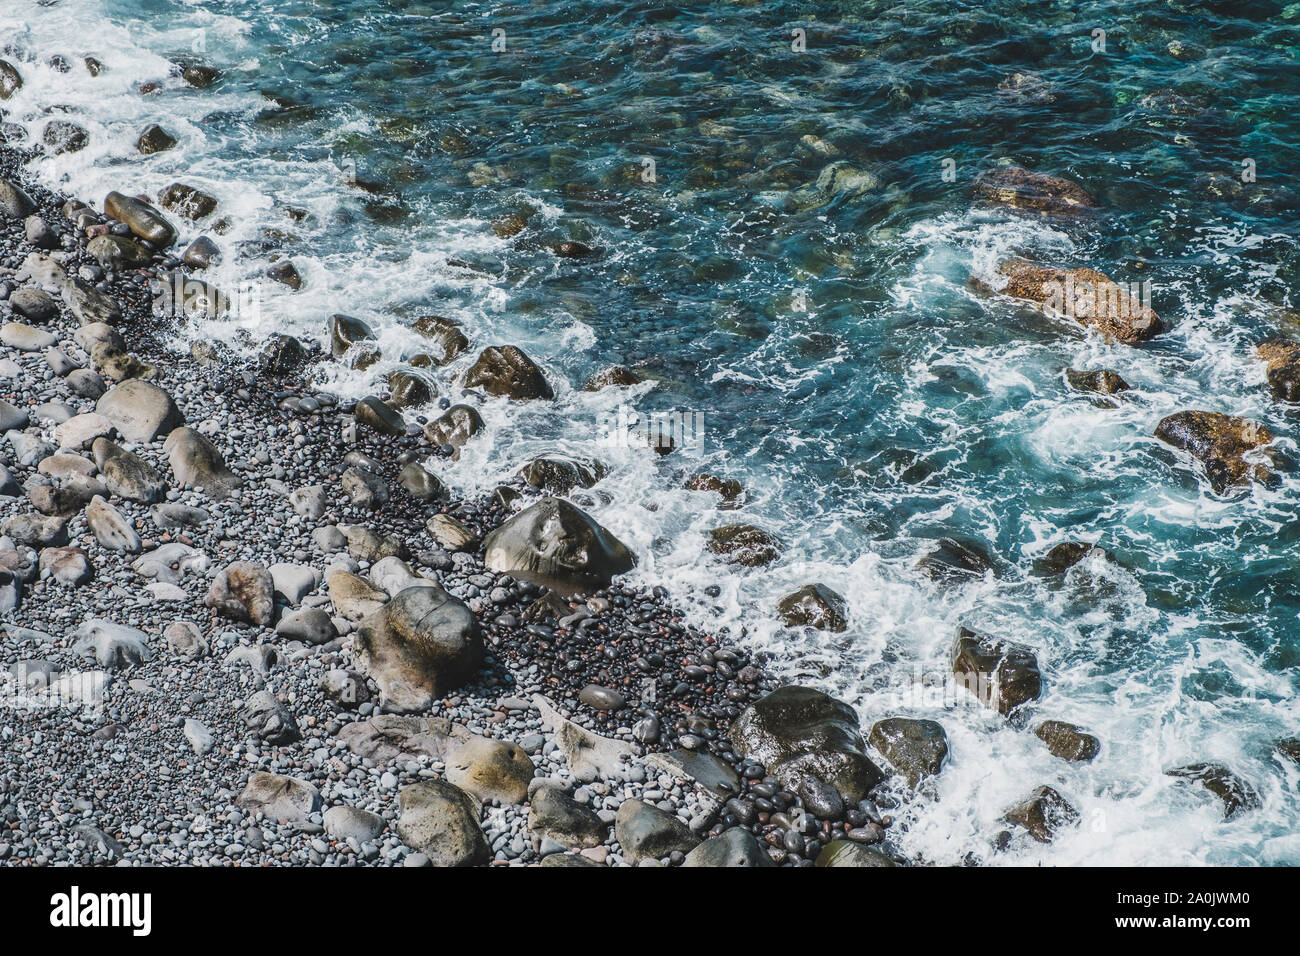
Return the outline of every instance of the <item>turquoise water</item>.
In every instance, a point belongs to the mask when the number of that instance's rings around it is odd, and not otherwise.
[[[28,79],[9,116],[39,135],[45,106],[64,103],[92,133],[91,148],[41,165],[41,176],[98,203],[110,188],[154,191],[178,179],[213,192],[233,222],[216,282],[231,286],[265,269],[266,228],[307,280],[301,293],[266,286],[261,317],[241,323],[255,337],[280,329],[324,341],[324,317],[345,310],[379,326],[386,360],[366,373],[321,369],[328,386],[357,395],[418,346],[403,323],[430,310],[462,320],[475,346],[514,341],[545,366],[558,398],[546,407],[487,406],[492,434],[445,475],[465,492],[487,489],[542,451],[599,456],[612,472],[583,502],[642,555],[641,574],[690,600],[694,617],[773,651],[779,667],[851,699],[868,722],[894,712],[934,717],[947,727],[954,755],[933,793],[900,808],[905,850],[941,863],[1300,863],[1300,770],[1273,757],[1272,740],[1300,733],[1300,560],[1295,541],[1300,479],[1222,499],[1151,436],[1161,416],[1189,407],[1246,415],[1267,424],[1294,454],[1296,417],[1271,399],[1251,346],[1266,334],[1297,330],[1300,5],[1269,4],[637,3],[204,2],[200,0],[13,0],[0,17]],[[1032,645],[1049,688],[1035,713],[1085,724],[1105,742],[1095,764],[1063,766],[1034,737],[982,712],[919,695],[917,675],[940,674],[958,621]],[[1137,351],[969,290],[1009,254],[1100,269],[1120,281],[1148,281],[1168,332]],[[1102,214],[1072,226],[971,208],[972,178],[1002,159],[1078,181],[1102,201]],[[1000,813],[1040,782],[1055,785],[1083,812],[1084,824],[1052,845],[991,854]],[[598,437],[621,403],[704,416],[702,456],[602,446]],[[911,570],[929,540],[948,533],[980,539],[1008,564],[999,579],[943,591]],[[771,622],[774,599],[812,579],[846,594],[853,617],[845,635],[794,635]],[[1210,800],[1165,778],[1163,769],[1202,759],[1228,763],[1264,795],[1265,808],[1224,823]],[[707,530],[732,519],[757,523],[783,538],[786,556],[768,570],[736,572],[699,557]],[[1062,585],[1031,574],[1033,559],[1065,539],[1095,540],[1121,561],[1073,570]],[[1114,368],[1134,387],[1115,408],[1102,408],[1064,384],[1064,367]],[[699,468],[740,479],[748,497],[735,513],[680,485]],[[655,382],[623,395],[580,391],[589,374],[614,362],[636,367]],[[212,62],[225,76],[205,91],[168,76],[167,57]],[[132,144],[149,121],[180,137],[178,149],[141,160]],[[101,77],[40,66],[53,53],[103,60]],[[546,247],[568,239],[601,249],[593,259],[556,259]],[[518,236],[499,238],[491,223],[513,213],[529,218]],[[186,332],[237,341],[237,321]]]

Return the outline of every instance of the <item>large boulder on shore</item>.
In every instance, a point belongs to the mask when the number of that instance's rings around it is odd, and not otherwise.
[[[507,520],[484,538],[485,565],[489,568],[567,591],[599,588],[609,584],[613,576],[632,570],[637,560],[624,544],[579,508],[562,499],[546,497]]]
[[[1140,345],[1164,331],[1163,323],[1153,310],[1146,308],[1138,298],[1131,295],[1127,286],[1116,282],[1097,270],[1086,268],[1065,269],[1048,266],[1018,258],[1002,261],[996,269],[1007,281],[1001,290],[1004,294],[1036,304],[1050,315],[1066,315],[1082,326],[1095,329],[1107,339],[1125,345]]]
[[[407,845],[423,852],[434,866],[445,867],[470,866],[487,862],[491,855],[490,847],[479,823],[479,804],[471,796],[452,784],[439,780],[427,780],[403,788],[399,795],[400,815],[396,825],[398,834]]]
[[[467,681],[483,662],[483,644],[479,627],[471,611],[463,602],[433,584],[407,588],[365,620],[355,635],[354,660],[359,670],[374,679],[379,688],[383,708],[400,713],[424,711],[433,700]]]
[[[492,346],[484,349],[471,367],[466,371],[463,383],[467,388],[481,388],[489,394],[517,400],[550,399],[554,397],[554,392],[537,365],[518,347],[508,345],[500,347]]]
[[[984,171],[976,180],[974,194],[977,200],[1043,215],[1075,215],[1097,207],[1098,203],[1089,193],[1076,183],[1062,178],[1029,170],[1019,166],[1007,165]]]
[[[164,442],[163,449],[168,456],[178,487],[185,488],[202,487],[206,494],[215,499],[227,498],[240,489],[242,480],[227,467],[223,457],[215,445],[199,432],[189,427],[181,427],[172,431]]]
[[[786,786],[796,790],[804,779],[811,777],[831,786],[853,803],[861,800],[884,779],[884,774],[867,756],[856,713],[851,706],[812,688],[789,685],[777,689],[751,705],[730,725],[729,736],[739,755],[756,761]]]
[[[1245,456],[1271,443],[1275,437],[1266,427],[1247,419],[1215,412],[1190,410],[1176,413],[1161,420],[1156,427],[1155,436],[1161,441],[1192,456],[1203,465],[1206,477],[1216,493],[1223,494],[1233,487],[1244,484],[1251,478],[1267,486],[1276,483],[1277,475],[1262,461],[1247,462]],[[1262,451],[1261,456],[1276,465],[1278,460]]]
[[[232,563],[217,574],[212,583],[204,605],[215,609],[222,615],[231,619],[260,626],[269,626],[274,618],[274,581],[268,569],[263,565],[252,562],[237,561]]]
[[[158,386],[138,378],[131,378],[108,390],[97,402],[96,411],[107,418],[124,438],[132,442],[152,442],[158,435],[170,432],[184,424],[183,417],[171,396]]]
[[[664,858],[675,852],[688,853],[700,843],[700,839],[685,824],[671,814],[639,799],[627,799],[621,804],[615,819],[615,834],[626,856],[634,862]]]
[[[1007,716],[1026,703],[1038,699],[1042,691],[1042,680],[1036,657],[1029,647],[984,635],[959,626],[951,652],[952,670],[959,684],[975,695],[980,702]]]
[[[460,449],[476,434],[484,428],[484,421],[478,412],[471,406],[463,404],[454,404],[439,417],[425,426],[424,432],[430,442],[439,447],[447,446],[451,448],[453,458],[459,458]]]
[[[747,867],[754,868],[770,868],[776,866],[775,862],[749,830],[742,827],[734,827],[717,836],[706,840],[688,853],[683,864],[684,867],[735,868]]]

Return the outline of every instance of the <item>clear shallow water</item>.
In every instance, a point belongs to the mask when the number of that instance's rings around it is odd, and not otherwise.
[[[365,373],[322,369],[331,386],[358,396],[417,345],[402,320],[432,311],[462,320],[475,345],[516,342],[543,364],[558,394],[553,405],[486,409],[493,428],[444,478],[464,491],[486,490],[540,452],[598,456],[612,472],[591,494],[591,510],[643,557],[639,573],[690,600],[700,624],[725,624],[776,655],[780,668],[852,700],[867,723],[894,712],[936,718],[947,728],[953,755],[932,793],[902,808],[904,850],[939,863],[1300,863],[1300,771],[1273,758],[1271,740],[1300,733],[1296,514],[1300,480],[1222,500],[1150,437],[1163,414],[1195,406],[1263,420],[1295,452],[1296,420],[1270,398],[1250,345],[1269,332],[1300,327],[1294,170],[1299,167],[1300,9],[1268,4],[1073,4],[1055,11],[1014,3],[817,4],[713,4],[701,10],[655,3],[183,2],[179,0],[11,0],[0,13],[0,34],[28,80],[8,115],[38,137],[50,105],[63,104],[93,136],[88,150],[39,164],[44,179],[97,203],[110,188],[153,193],[177,179],[214,193],[236,226],[219,240],[228,252],[274,228],[308,284],[297,294],[267,284],[255,337],[282,330],[323,341],[325,317],[342,310],[379,326],[387,361]],[[999,718],[917,692],[916,676],[941,672],[958,621],[1032,645],[1049,682],[1036,714],[1082,723],[1104,741],[1094,764],[1069,766]],[[972,295],[967,283],[1012,253],[1098,268],[1120,280],[1152,280],[1155,307],[1172,329],[1143,350],[1108,345],[1031,312]],[[1080,181],[1106,205],[1102,218],[1070,228],[970,208],[972,176],[1003,158]],[[594,443],[624,395],[579,391],[591,372],[621,361],[658,380],[633,392],[637,407],[704,413],[704,459]],[[1039,783],[1057,786],[1084,816],[1052,846],[989,852],[1001,813]],[[928,540],[949,533],[982,539],[1013,566],[999,580],[943,592],[910,570]],[[846,595],[853,617],[845,635],[796,635],[771,623],[772,603],[791,588],[816,579]],[[760,523],[787,542],[784,560],[764,571],[735,573],[701,558],[707,529],[734,519]],[[1165,768],[1203,759],[1226,762],[1261,791],[1266,808],[1224,823],[1213,800],[1162,775]],[[1097,540],[1126,566],[1077,568],[1061,586],[1029,574],[1033,559],[1063,539]],[[1114,368],[1135,388],[1118,409],[1100,409],[1064,385],[1063,367]],[[739,512],[717,512],[713,497],[679,488],[699,468],[741,479],[749,494]],[[200,55],[226,75],[207,91],[168,77],[168,59]],[[133,141],[150,121],[180,137],[178,149],[140,159]],[[261,272],[266,259],[230,256],[213,280],[226,288]],[[605,249],[595,261],[555,260],[544,245],[569,238]],[[54,53],[102,60],[102,76],[41,66]],[[530,229],[510,241],[492,233],[494,216],[530,212]],[[1050,98],[998,90],[1015,73],[1036,73]],[[1168,54],[1171,40],[1206,50],[1191,63]],[[1255,159],[1259,182],[1239,184],[1241,158]],[[197,331],[236,342],[232,322]],[[1106,54],[1090,50],[1092,28],[1107,30]],[[796,26],[807,29],[807,53],[789,47]],[[943,181],[943,159],[955,160],[956,182]]]

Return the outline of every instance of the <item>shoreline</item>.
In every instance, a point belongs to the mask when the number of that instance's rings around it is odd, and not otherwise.
[[[19,605],[6,616],[5,662],[35,689],[77,670],[99,671],[107,683],[99,713],[24,710],[5,757],[5,801],[16,809],[37,792],[50,797],[38,813],[13,811],[0,851],[4,863],[73,862],[299,864],[515,864],[892,865],[880,848],[889,822],[867,796],[884,777],[868,756],[853,708],[806,688],[799,700],[754,710],[777,685],[746,652],[685,624],[662,588],[601,587],[572,602],[484,565],[483,538],[537,494],[520,479],[488,500],[438,502],[437,449],[422,432],[382,434],[395,411],[378,397],[347,405],[299,380],[303,344],[274,336],[258,365],[199,347],[187,358],[167,350],[147,282],[163,277],[167,248],[96,283],[122,313],[108,331],[85,320],[112,313],[111,303],[85,291],[96,276],[89,243],[108,234],[133,244],[140,236],[31,183],[20,169],[33,155],[2,147],[0,174],[31,196],[56,248],[40,250],[22,217],[4,217],[9,294],[44,283],[54,313],[44,319],[7,315],[29,329],[6,337],[4,399],[28,419],[4,448],[15,497],[1,499]],[[481,635],[481,665],[430,675],[432,704],[378,691],[409,624],[422,622],[431,580],[444,587],[447,607],[474,618],[457,639]],[[160,387],[176,413],[146,439],[128,440],[138,409],[112,412],[92,386],[99,372]],[[82,446],[53,467],[63,419]],[[121,476],[139,463],[149,475],[142,493]],[[36,490],[55,512],[57,532],[34,506]],[[425,522],[440,518],[441,547]],[[432,457],[433,475],[409,470]],[[754,762],[755,753],[770,753],[774,768]],[[355,646],[366,627],[368,656]],[[24,335],[33,352],[10,347]]]

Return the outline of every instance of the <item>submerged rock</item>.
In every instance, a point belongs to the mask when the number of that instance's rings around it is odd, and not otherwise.
[[[1079,391],[1110,395],[1129,390],[1131,386],[1117,373],[1110,370],[1079,370],[1070,368],[1065,371],[1067,381],[1071,387]]]
[[[448,318],[430,315],[419,318],[411,325],[414,330],[429,341],[429,353],[437,365],[445,365],[449,363],[469,348],[469,341],[458,323]]]
[[[936,540],[931,550],[916,562],[915,567],[935,581],[951,584],[980,579],[995,568],[994,562],[983,544],[972,539],[944,537]]]
[[[583,511],[563,499],[546,497],[512,517],[484,538],[485,565],[491,569],[567,590],[595,589],[608,585],[614,576],[632,570],[637,560],[625,545]]]
[[[566,495],[575,488],[590,488],[606,475],[606,468],[599,462],[556,457],[539,457],[523,467],[518,474],[530,487],[555,495]]]
[[[584,391],[593,392],[609,387],[624,387],[638,384],[643,380],[637,373],[623,366],[616,365],[604,369],[594,374],[585,384]]]
[[[1024,704],[1039,698],[1042,692],[1042,680],[1037,660],[1031,649],[1020,644],[983,635],[959,626],[951,652],[951,666],[959,684],[975,695],[980,702],[1008,716]]]
[[[1215,412],[1192,410],[1175,413],[1161,420],[1156,427],[1155,436],[1164,443],[1189,454],[1203,465],[1206,477],[1216,493],[1223,494],[1233,487],[1244,484],[1251,478],[1267,486],[1276,483],[1277,475],[1264,463],[1247,461],[1244,456],[1271,443],[1275,438],[1267,428],[1247,419]],[[1273,456],[1265,454],[1270,464],[1279,464]]]
[[[1037,787],[1029,798],[1008,810],[1004,817],[1007,823],[1024,828],[1033,839],[1041,843],[1050,843],[1059,829],[1076,824],[1080,817],[1079,813],[1060,793],[1050,786]]]
[[[974,192],[978,200],[1010,207],[1018,210],[1055,215],[1076,215],[1097,207],[1097,201],[1079,185],[1067,179],[1033,171],[1009,164],[985,171],[976,180]]]
[[[1064,315],[1083,326],[1095,329],[1109,340],[1128,345],[1142,344],[1164,331],[1163,324],[1155,312],[1145,307],[1138,296],[1131,294],[1130,288],[1114,281],[1099,271],[1087,268],[1061,269],[1014,258],[1000,262],[996,272],[1008,280],[1001,293],[1037,304],[1049,315]]]
[[[750,706],[731,725],[728,734],[739,755],[758,762],[787,787],[797,788],[805,778],[812,777],[829,785],[851,802],[862,801],[884,778],[884,773],[866,756],[864,741],[859,731],[857,714],[851,706],[812,688],[785,685]]]
[[[1229,819],[1244,811],[1259,808],[1262,804],[1257,791],[1247,782],[1224,765],[1213,763],[1198,763],[1166,770],[1166,775],[1198,782],[1223,803],[1224,818]]]

